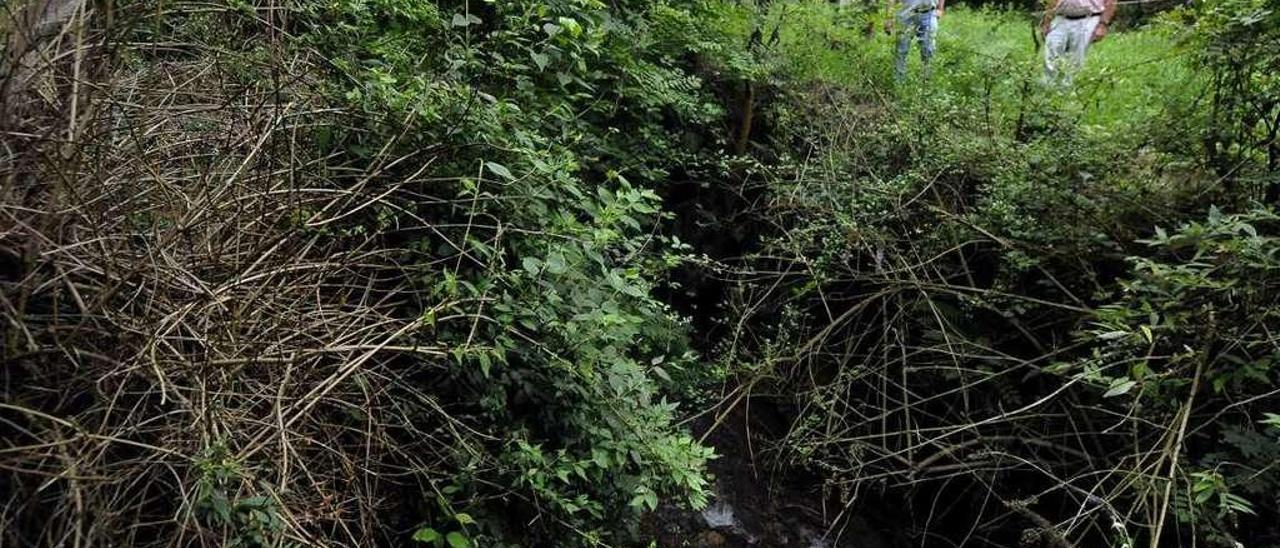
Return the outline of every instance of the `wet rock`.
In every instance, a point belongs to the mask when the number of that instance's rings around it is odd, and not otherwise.
[[[702,511],[701,516],[708,527],[730,535],[748,545],[755,545],[758,540],[758,536],[747,529],[736,515],[735,510],[726,497],[721,496],[717,501]]]

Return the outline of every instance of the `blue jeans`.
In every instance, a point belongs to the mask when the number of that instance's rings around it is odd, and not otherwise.
[[[910,12],[899,15],[899,21],[902,29],[898,32],[895,65],[895,77],[899,80],[905,79],[907,68],[907,58],[913,37],[920,43],[920,53],[926,77],[929,72],[929,65],[935,51],[935,36],[937,28],[937,11],[931,10],[925,12]]]

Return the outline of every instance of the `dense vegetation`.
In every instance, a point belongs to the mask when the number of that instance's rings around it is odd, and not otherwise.
[[[1006,8],[951,6],[942,22],[932,78],[893,82],[890,40],[878,34],[882,6],[789,0],[338,0],[250,1],[21,0],[4,8],[0,75],[0,313],[4,318],[0,397],[0,544],[17,546],[216,545],[640,546],[724,543],[662,523],[726,494],[734,466],[799,498],[825,546],[1280,546],[1280,141],[1280,1],[1226,0],[1123,13],[1126,26],[1098,44],[1072,90],[1043,88],[1032,14]],[[764,536],[757,545],[799,545],[793,536]],[[742,440],[714,435],[732,427],[748,432]]]

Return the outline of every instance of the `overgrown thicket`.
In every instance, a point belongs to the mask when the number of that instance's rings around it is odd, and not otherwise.
[[[732,74],[746,65],[697,22],[700,4],[579,0],[431,3],[406,0],[232,3],[32,0],[6,6],[2,244],[4,328],[0,536],[11,545],[399,545],[414,539],[453,546],[613,544],[659,496],[700,506],[707,496],[702,466],[710,452],[674,426],[668,388],[708,378],[694,364],[681,321],[649,291],[682,251],[679,243],[650,230],[662,215],[653,188],[671,166],[707,161],[682,138],[718,148],[725,113],[694,69]]]
[[[738,390],[788,416],[788,432],[773,444],[774,457],[820,477],[838,538],[842,521],[869,512],[885,516],[903,545],[1094,546],[1276,546],[1280,445],[1276,276],[1280,253],[1275,212],[1274,47],[1280,4],[1244,1],[1213,3],[1168,15],[1132,36],[1117,35],[1091,53],[1089,75],[1071,92],[1056,95],[1039,87],[1032,52],[1008,46],[1026,33],[1027,22],[989,11],[982,21],[946,19],[935,79],[886,89],[883,52],[830,54],[827,46],[797,34],[778,54],[802,56],[797,75],[822,82],[778,107],[785,147],[808,149],[766,185],[772,230],[759,252],[727,263],[724,274],[734,287],[728,353],[741,364]],[[856,43],[856,37],[827,26],[828,42]],[[1164,44],[1153,48],[1142,41],[1159,35]]]
[[[803,0],[747,3],[710,0],[333,0],[251,1],[19,0],[0,9],[0,318],[0,543],[7,545],[310,545],[555,546],[648,544],[637,521],[661,502],[699,509],[712,494],[708,448],[686,427],[746,417],[748,472],[778,471],[827,524],[830,545],[857,545],[845,526],[868,515],[890,544],[906,546],[1264,546],[1280,544],[1280,400],[1277,189],[1280,5],[1274,0],[1225,0],[1177,9],[1105,40],[1072,91],[1053,93],[1038,86],[1031,18],[1008,11],[952,9],[944,20],[933,80],[892,83],[888,40],[874,35],[880,11]]]

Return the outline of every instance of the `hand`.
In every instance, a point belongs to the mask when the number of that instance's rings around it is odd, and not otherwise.
[[[944,16],[945,12],[944,8],[940,8],[936,10],[936,17],[940,19]]]
[[[1100,22],[1095,29],[1093,33],[1091,38],[1091,42],[1096,42],[1100,41],[1107,35],[1108,31],[1108,26],[1105,22]]]

